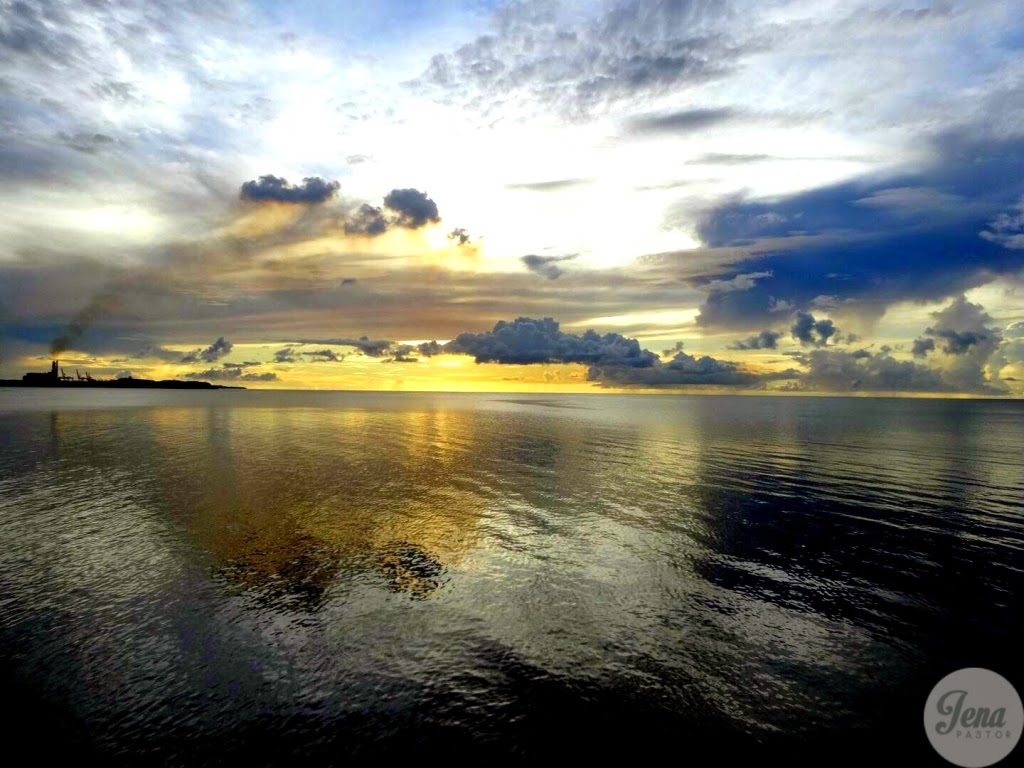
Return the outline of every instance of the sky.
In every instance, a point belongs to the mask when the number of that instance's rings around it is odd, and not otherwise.
[[[608,391],[1024,397],[1024,21],[1010,0],[619,0],[615,2],[327,2],[178,1],[0,2],[0,379],[49,368],[49,361],[98,377],[187,378],[271,388],[590,392]]]

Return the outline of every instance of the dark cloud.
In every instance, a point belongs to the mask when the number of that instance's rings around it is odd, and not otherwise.
[[[590,329],[580,336],[560,331],[558,322],[550,318],[536,319],[521,317],[511,322],[499,321],[492,331],[477,334],[464,332],[444,347],[445,352],[473,355],[477,363],[490,362],[512,364],[551,363],[571,363],[596,364],[632,367],[650,367],[658,360],[657,356],[641,348],[638,341],[613,333],[601,335]]]
[[[588,380],[611,386],[663,387],[708,386],[761,386],[770,381],[798,377],[800,373],[792,369],[774,373],[759,374],[744,370],[740,364],[707,356],[696,357],[683,352],[681,343],[666,352],[675,354],[665,363],[656,355],[642,348],[637,340],[614,333],[601,335],[591,329],[578,336],[560,331],[558,322],[550,318],[541,319],[519,318],[514,321],[497,323],[492,331],[479,334],[463,333],[444,347],[445,352],[473,355],[477,363],[532,364],[559,363],[579,363],[588,365]]]
[[[674,386],[754,386],[771,380],[791,378],[799,374],[792,370],[770,374],[757,374],[743,370],[739,364],[706,356],[696,357],[680,351],[667,364],[657,360],[648,368],[632,368],[616,365],[592,365],[588,371],[588,380],[615,386],[667,387]]]
[[[577,254],[572,254],[560,256],[543,256],[530,254],[524,256],[520,259],[529,270],[548,279],[553,280],[558,278],[563,274],[563,270],[558,266],[558,263],[571,260],[577,257]]]
[[[253,373],[247,373],[239,368],[214,368],[199,372],[192,372],[185,374],[185,378],[200,381],[258,382],[275,381],[279,378],[275,372]]]
[[[294,343],[301,344],[332,346],[351,346],[357,348],[362,354],[372,357],[382,357],[388,354],[395,342],[388,340],[373,340],[365,336],[357,338],[342,338],[308,339],[300,340]]]
[[[439,344],[436,340],[431,340],[433,341],[424,342],[416,346],[417,353],[425,357],[435,356],[446,351],[444,346]]]
[[[936,329],[928,328],[925,333],[945,341],[941,350],[946,354],[957,355],[964,354],[974,347],[991,339],[990,335],[968,331],[959,332],[952,329]]]
[[[913,341],[912,350],[912,355],[917,358],[922,358],[926,357],[928,353],[934,351],[935,347],[935,341],[931,338],[921,338],[919,337]]]
[[[766,329],[761,331],[758,335],[749,337],[743,340],[740,340],[729,346],[730,349],[739,350],[777,349],[778,345],[778,341],[782,334],[776,331]]]
[[[215,342],[208,347],[192,351],[181,357],[180,362],[185,363],[208,362],[214,362],[230,353],[234,345],[222,336],[218,338]]]
[[[803,345],[826,346],[828,341],[838,332],[832,320],[828,319],[817,320],[814,316],[808,313],[797,311],[791,330],[791,335]]]
[[[440,221],[437,205],[426,193],[415,189],[394,189],[384,197],[384,207],[396,214],[392,225],[416,230],[428,223],[436,223]]]
[[[887,178],[871,177],[808,191],[775,201],[727,201],[711,211],[698,225],[698,236],[710,249],[732,249],[743,255],[734,262],[734,275],[758,269],[769,274],[744,291],[728,292],[710,288],[697,321],[701,326],[750,329],[772,322],[774,308],[782,301],[799,309],[809,309],[816,297],[828,296],[868,318],[878,318],[891,303],[903,301],[940,301],[992,280],[996,275],[1017,273],[1024,268],[1024,250],[1005,247],[1010,240],[979,236],[1024,194],[1024,138],[989,139],[980,130],[974,134],[946,134],[930,140],[934,164],[915,172]],[[998,226],[1004,235],[1012,228],[1012,216]]]
[[[627,123],[627,127],[630,132],[636,134],[667,133],[675,134],[699,131],[734,120],[737,116],[735,110],[727,108],[698,108],[666,113],[644,115],[633,118]]]
[[[309,358],[314,362],[342,362],[345,358],[345,354],[340,354],[328,348],[318,350],[301,352],[302,355]]]
[[[436,203],[423,192],[411,189],[394,189],[385,196],[382,208],[364,204],[349,218],[344,227],[347,233],[374,236],[382,234],[392,227],[417,229],[429,223],[436,223],[441,221]]]
[[[343,227],[348,234],[359,234],[373,236],[382,234],[388,229],[389,225],[382,209],[368,204],[363,204]]]
[[[468,232],[465,228],[455,228],[448,233],[447,237],[448,239],[456,242],[456,245],[461,246],[468,244],[470,240],[470,236]]]
[[[304,177],[302,184],[293,186],[286,179],[270,175],[264,175],[257,180],[247,181],[241,185],[240,195],[242,199],[253,201],[271,201],[289,203],[322,203],[337,195],[340,184],[336,181],[327,181],[319,177]]]
[[[298,362],[298,358],[296,356],[296,349],[292,346],[287,346],[274,352],[275,362],[282,363],[294,363]]]

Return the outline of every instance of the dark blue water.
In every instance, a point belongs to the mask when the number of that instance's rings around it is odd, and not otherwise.
[[[133,764],[343,764],[354,756],[408,755],[439,760],[465,754],[588,758],[657,755],[684,762],[749,755],[820,764],[875,759],[942,765],[924,737],[924,700],[938,679],[960,666],[988,666],[1024,689],[1020,658],[1024,631],[1024,402],[741,397],[459,395],[232,392],[64,392],[0,390],[0,662],[11,733],[43,732],[34,753]]]

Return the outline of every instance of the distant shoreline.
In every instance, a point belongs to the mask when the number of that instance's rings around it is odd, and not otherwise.
[[[246,388],[242,386],[212,384],[204,381],[156,380],[125,378],[110,380],[69,381],[48,381],[44,383],[17,379],[0,380],[0,387],[14,387],[56,389],[185,389],[191,390],[198,389],[204,390],[211,389],[228,389],[241,390]]]

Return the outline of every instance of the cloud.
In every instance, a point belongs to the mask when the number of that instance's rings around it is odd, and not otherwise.
[[[440,221],[437,205],[426,193],[415,189],[394,189],[384,197],[384,207],[395,214],[392,225],[410,229],[417,229],[428,223],[435,223]]]
[[[716,359],[710,356],[694,357],[680,350],[668,363],[657,360],[648,368],[630,368],[617,365],[592,365],[588,371],[588,380],[614,386],[676,387],[693,386],[734,386],[749,387],[777,379],[787,379],[799,375],[792,369],[777,373],[759,374],[743,370],[738,363]]]
[[[743,165],[761,162],[768,160],[773,160],[784,159],[778,157],[766,154],[747,154],[725,153],[705,153],[691,160],[687,164],[704,165]]]
[[[566,178],[533,182],[511,183],[505,185],[505,189],[516,190],[521,190],[543,192],[557,191],[574,187],[586,185],[592,183],[592,179],[582,178]]]
[[[343,362],[346,355],[337,353],[330,349],[325,348],[320,350],[310,351],[304,351],[300,353],[304,356],[310,358],[315,362]]]
[[[447,238],[450,240],[455,241],[457,246],[463,246],[470,242],[470,236],[468,232],[465,228],[455,228],[448,233]]]
[[[60,132],[57,137],[69,147],[77,151],[88,154],[96,154],[112,146],[117,142],[110,136],[96,132],[92,133],[84,132],[79,132],[72,134]]]
[[[450,53],[436,55],[414,85],[443,99],[457,98],[471,105],[485,93],[489,100],[535,106],[538,112],[555,110],[575,118],[623,100],[678,92],[722,76],[749,52],[745,44],[724,33],[718,24],[732,15],[727,3],[692,0],[682,3],[671,0],[653,0],[642,2],[617,2],[606,5],[602,11],[581,20],[568,3],[514,3],[499,8],[494,15],[491,30]]]
[[[416,350],[420,355],[427,357],[431,357],[445,352],[445,346],[440,344],[435,340],[424,342],[417,345]]]
[[[436,203],[423,192],[413,189],[393,189],[385,197],[381,208],[364,203],[349,219],[344,226],[345,232],[373,236],[382,234],[394,226],[409,229],[418,229],[429,223],[436,223],[441,221]]]
[[[957,390],[945,382],[938,371],[909,361],[901,361],[884,354],[873,354],[865,350],[850,351],[834,349],[818,349],[805,352],[795,353],[792,358],[807,369],[799,379],[799,388],[816,391],[951,392]]]
[[[395,343],[389,340],[373,340],[365,336],[357,338],[336,338],[304,339],[294,343],[299,344],[319,345],[332,346],[354,346],[363,354],[372,357],[381,357],[386,355]]]
[[[286,179],[270,175],[264,175],[257,180],[247,181],[241,185],[240,196],[243,200],[258,201],[270,201],[288,203],[306,203],[313,204],[326,202],[337,194],[340,184],[336,181],[329,182],[319,177],[304,177],[302,184],[293,186]]]
[[[959,332],[951,329],[934,329],[928,328],[925,333],[941,339],[945,342],[941,350],[947,354],[958,355],[967,353],[973,347],[983,343],[991,337],[970,331]]]
[[[867,319],[877,319],[891,304],[906,301],[940,301],[1024,268],[1024,250],[1004,247],[1012,241],[1013,216],[1000,219],[998,214],[1024,192],[1024,178],[1019,171],[1024,149],[1024,137],[992,137],[981,130],[949,132],[926,139],[932,161],[918,170],[873,175],[770,200],[728,200],[711,209],[697,224],[698,238],[713,252],[738,254],[726,276],[759,270],[771,273],[746,291],[727,294],[710,288],[697,320],[702,327],[752,329],[770,323],[773,306],[782,300],[796,308],[808,309],[816,297],[826,295]],[[990,237],[979,236],[979,231],[989,231]],[[865,204],[865,199],[887,204]]]
[[[638,341],[613,333],[601,335],[590,329],[580,336],[560,331],[558,322],[550,318],[538,319],[521,317],[510,322],[499,321],[491,331],[483,333],[462,333],[444,347],[444,352],[473,355],[477,363],[491,362],[507,364],[568,363],[599,364],[632,367],[651,367],[658,356],[641,348]]]
[[[1024,249],[1024,198],[1022,198],[1011,213],[1001,213],[988,224],[987,228],[980,232],[980,236],[987,240],[998,244],[1006,248],[1018,250]]]
[[[749,337],[746,339],[737,341],[729,347],[730,349],[739,350],[774,349],[778,348],[778,341],[782,334],[775,331],[766,329],[761,331],[758,335]]]
[[[913,341],[912,350],[912,355],[917,358],[922,358],[926,357],[928,353],[935,350],[935,341],[931,338],[921,338],[919,337]]]
[[[275,362],[282,363],[294,363],[298,362],[295,349],[293,346],[287,346],[274,352]]]
[[[737,119],[737,112],[729,108],[695,108],[669,113],[643,115],[632,118],[627,124],[629,131],[635,134],[668,133],[678,134],[698,131]]]
[[[570,260],[576,258],[577,254],[573,254],[560,256],[542,256],[530,254],[524,256],[520,259],[529,270],[550,280],[558,279],[563,273],[563,270],[557,266],[558,263]]]
[[[991,317],[980,304],[972,303],[961,294],[940,311],[932,313],[934,325],[925,330],[925,335],[942,341],[942,351],[947,357],[941,362],[944,379],[957,389],[967,391],[982,391],[1000,387],[996,369],[992,381],[987,377],[986,372],[990,359],[1000,346],[1001,336]]]
[[[536,319],[521,317],[511,322],[499,321],[490,333],[462,333],[444,347],[444,352],[473,355],[477,363],[522,364],[577,363],[588,365],[587,380],[610,386],[666,387],[675,386],[753,386],[781,378],[790,378],[799,374],[791,369],[780,373],[759,374],[746,371],[738,363],[716,359],[710,356],[694,357],[682,351],[681,344],[668,351],[676,354],[667,362],[663,362],[653,353],[642,348],[637,340],[615,333],[599,334],[591,329],[580,335],[562,332],[557,321],[550,318]]]
[[[132,356],[138,358],[152,358],[161,360],[167,362],[180,362],[182,354],[159,345],[149,345],[140,350]]]
[[[808,313],[798,311],[795,316],[794,322],[790,330],[793,337],[803,345],[826,346],[828,341],[838,332],[832,320],[828,319],[816,320],[814,316]]]
[[[275,372],[253,373],[246,373],[240,368],[213,368],[199,372],[190,372],[185,374],[185,378],[202,381],[225,381],[236,382],[240,381],[257,382],[275,381],[279,379]]]
[[[79,341],[93,323],[112,312],[120,303],[120,297],[116,294],[105,290],[92,298],[83,310],[76,315],[50,343],[50,354],[54,357],[69,349]]]
[[[389,227],[389,223],[382,209],[368,204],[363,204],[343,227],[348,234],[361,234],[371,236],[383,234]]]
[[[230,353],[234,345],[222,336],[218,338],[215,342],[206,348],[198,349],[188,353],[181,357],[180,362],[185,363],[208,362],[214,362]]]

